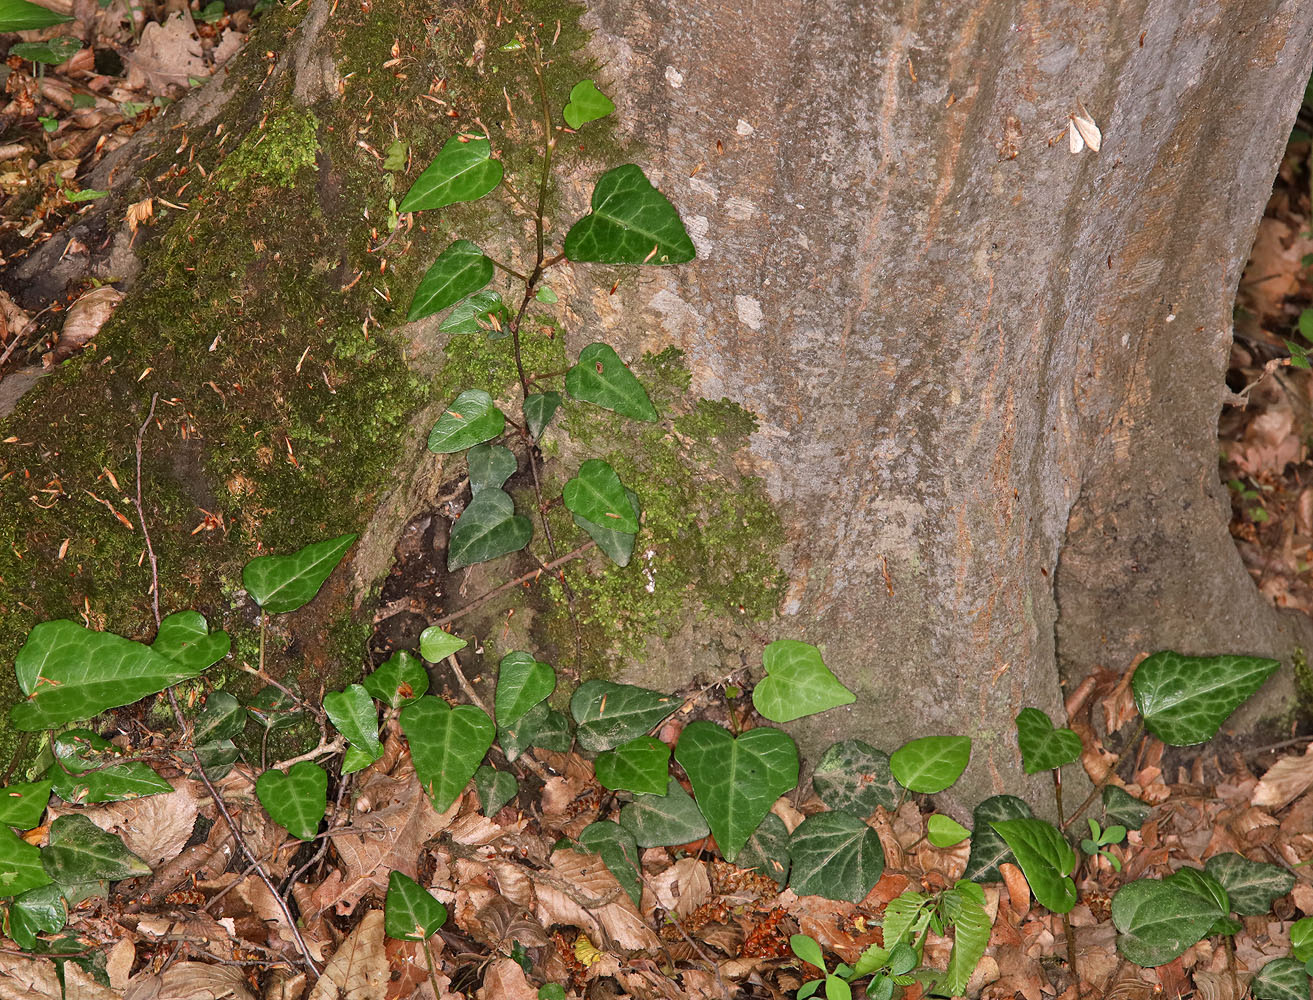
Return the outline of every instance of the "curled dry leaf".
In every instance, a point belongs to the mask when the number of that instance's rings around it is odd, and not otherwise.
[[[129,984],[123,1000],[253,1000],[242,969],[234,966],[220,966],[194,962],[182,962],[169,967],[161,975],[144,968]]]
[[[476,994],[479,1000],[537,1000],[537,990],[528,983],[523,970],[518,963],[509,958],[500,958],[491,965],[486,972],[483,985]]]
[[[1278,760],[1263,776],[1255,790],[1252,805],[1278,810],[1282,808],[1313,786],[1313,744],[1309,744],[1302,756],[1291,755]]]
[[[382,910],[372,910],[365,915],[356,929],[345,939],[324,968],[320,978],[309,995],[309,1000],[385,1000],[389,978],[389,972],[384,945],[384,914]]]
[[[0,344],[7,344],[10,338],[25,335],[28,331],[31,324],[31,315],[14,302],[7,292],[0,291]]]
[[[65,359],[81,349],[94,338],[122,299],[124,294],[111,286],[105,285],[86,292],[69,307],[62,330],[52,353],[51,363]]]
[[[128,206],[125,215],[125,220],[133,237],[135,236],[139,226],[153,216],[153,197],[149,197]]]
[[[194,783],[183,776],[170,781],[174,788],[173,792],[78,809],[100,828],[120,836],[129,850],[153,868],[176,857],[191,837],[198,814]]]
[[[4,1000],[119,1000],[118,994],[100,985],[74,962],[64,962],[64,983],[62,987],[54,963],[47,959],[27,959],[18,957],[12,953],[0,953],[0,997]]]
[[[682,858],[667,870],[649,879],[649,883],[655,895],[658,905],[682,918],[690,915],[707,901],[711,893],[711,885],[704,865],[695,858]]]
[[[607,943],[626,951],[644,951],[659,948],[659,938],[645,923],[622,888],[598,857],[561,849],[552,855],[550,873],[535,873],[535,889],[538,901],[537,916],[541,925],[563,924],[582,928],[592,941]]]

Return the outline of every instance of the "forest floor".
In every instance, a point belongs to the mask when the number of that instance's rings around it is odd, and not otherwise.
[[[96,806],[55,805],[25,839],[40,844],[55,814],[77,810],[118,834],[155,872],[76,906],[64,933],[44,936],[36,954],[0,940],[0,996],[146,1000],[453,998],[529,1000],[552,982],[573,998],[790,997],[818,972],[790,954],[790,935],[810,934],[832,960],[851,962],[879,938],[884,905],[905,890],[951,887],[967,865],[968,845],[936,850],[925,838],[931,803],[920,797],[867,817],[884,844],[885,874],[860,905],[781,891],[771,872],[748,871],[723,862],[711,840],[643,852],[641,904],[635,906],[596,857],[559,847],[593,821],[615,818],[620,804],[581,754],[532,750],[508,767],[519,779],[517,796],[488,816],[470,791],[442,815],[430,807],[391,718],[384,758],[331,789],[327,830],[307,845],[289,836],[262,811],[252,791],[259,768],[241,763],[220,784],[234,819],[300,917],[297,931],[286,924],[265,882],[237,861],[232,835],[203,790],[175,767],[174,793]],[[1071,977],[1064,921],[1035,904],[1018,868],[1004,864],[1002,882],[984,887],[993,933],[970,992],[987,998],[1096,996],[1124,1000],[1185,996],[1238,1000],[1252,971],[1290,951],[1289,925],[1313,909],[1313,748],[1308,737],[1245,753],[1211,750],[1180,759],[1149,738],[1127,762],[1114,757],[1133,713],[1128,672],[1095,674],[1068,698],[1069,723],[1084,739],[1083,767],[1097,784],[1117,762],[1115,782],[1153,808],[1106,860],[1082,855],[1079,902],[1070,915],[1079,980]],[[203,80],[241,47],[253,15],[231,3],[102,4],[73,0],[84,42],[71,56],[52,47],[45,64],[11,54],[1,69],[7,103],[0,115],[0,265],[19,261],[103,194],[81,189],[77,179],[185,90]],[[1313,351],[1313,138],[1295,133],[1242,285],[1229,383],[1250,402],[1222,416],[1223,478],[1231,483],[1236,541],[1260,588],[1276,603],[1313,612],[1313,373],[1286,365],[1291,340]],[[1246,918],[1234,939],[1206,938],[1166,966],[1142,970],[1119,957],[1108,900],[1128,879],[1171,871],[1229,851],[1290,868],[1298,881],[1267,916]],[[0,371],[58,362],[89,342],[118,300],[107,284],[27,312],[0,291]],[[433,939],[432,970],[420,944],[386,938],[377,915],[393,869],[416,877],[449,907],[450,918]],[[696,692],[658,735],[672,746],[686,722],[705,717],[741,730],[761,723],[742,692],[722,685]],[[167,769],[173,749],[142,715],[123,712],[120,743]],[[789,830],[822,806],[802,788],[773,807]],[[930,934],[925,963],[943,968],[951,942]],[[323,976],[316,986],[299,956],[298,931]],[[404,578],[424,576],[421,546],[399,570]],[[63,35],[59,28],[25,35],[28,42],[51,42]],[[141,203],[137,222],[148,225],[152,205]],[[447,694],[463,699],[453,676]]]

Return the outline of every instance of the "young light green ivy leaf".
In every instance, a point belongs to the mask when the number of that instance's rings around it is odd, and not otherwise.
[[[314,597],[358,536],[353,533],[310,544],[289,555],[260,556],[249,561],[243,569],[243,584],[255,603],[267,614],[281,614],[299,609]]]
[[[1062,767],[1079,759],[1082,748],[1081,738],[1071,729],[1055,729],[1047,714],[1037,708],[1028,707],[1022,709],[1016,719],[1019,745],[1026,774],[1033,774]]]
[[[1197,744],[1212,738],[1222,724],[1238,706],[1253,694],[1279,666],[1279,661],[1265,658],[1227,655],[1208,657],[1185,656],[1171,651],[1163,651],[1152,655],[1139,664],[1132,679],[1132,694],[1147,729],[1168,745],[1185,746]]]
[[[663,795],[667,786],[670,748],[660,740],[645,735],[636,738],[598,756],[594,765],[597,779],[602,786],[610,790],[625,790],[638,793]]]
[[[767,675],[753,690],[752,700],[757,711],[770,721],[782,723],[854,702],[857,698],[834,675],[824,663],[820,652],[815,646],[796,640],[777,640],[768,645],[763,654],[763,666]]]
[[[968,765],[971,749],[971,738],[960,736],[932,736],[911,740],[891,755],[890,764],[894,777],[906,788],[917,793],[932,794],[941,792],[956,782]]]
[[[640,421],[655,422],[659,417],[644,388],[610,345],[598,342],[586,346],[580,353],[578,361],[566,374],[566,390],[573,398],[594,404]]]
[[[361,684],[350,684],[343,691],[326,694],[323,701],[324,710],[334,725],[354,747],[370,758],[371,762],[382,756],[382,746],[378,737],[378,717],[375,701]]]
[[[1036,899],[1054,913],[1067,913],[1074,907],[1077,897],[1075,885],[1070,876],[1076,865],[1076,854],[1060,832],[1052,824],[1036,819],[1015,819],[992,822],[991,826],[1003,838],[1015,857]]]
[[[505,416],[486,391],[473,389],[462,392],[447,407],[432,429],[428,439],[428,449],[435,454],[448,454],[467,449],[497,437],[503,432],[505,425]]]
[[[437,209],[453,204],[477,200],[496,188],[503,176],[503,167],[500,161],[492,158],[490,144],[486,136],[458,134],[447,141],[435,158],[414,183],[398,207],[399,213]]]
[[[275,821],[301,840],[312,840],[326,811],[327,775],[323,768],[311,761],[301,761],[290,768],[286,773],[275,769],[267,770],[256,781],[256,794],[264,808]]]
[[[447,920],[447,908],[426,889],[404,873],[395,870],[390,873],[385,901],[384,920],[384,931],[387,936],[398,940],[425,941],[435,933]]]
[[[563,116],[566,123],[570,128],[577,131],[586,123],[608,116],[615,111],[615,104],[598,89],[592,79],[585,79],[575,84],[571,91],[569,102],[563,110]]]
[[[435,625],[427,627],[421,632],[419,643],[420,653],[423,659],[431,663],[439,663],[448,656],[464,648],[468,645],[467,641],[456,636]]]
[[[495,266],[477,245],[467,240],[457,240],[448,246],[437,258],[422,278],[412,298],[407,315],[407,322],[413,322],[441,311],[485,287],[492,279]]]
[[[503,657],[500,663],[495,695],[494,708],[497,725],[504,727],[513,727],[534,707],[548,699],[556,688],[556,672],[549,664],[537,661],[530,653],[515,650]]]
[[[501,489],[485,488],[475,496],[452,527],[448,542],[447,565],[449,572],[477,563],[485,562],[522,549],[528,544],[532,536],[532,524],[527,518],[515,514],[513,498]]]
[[[574,224],[566,236],[563,249],[567,259],[577,262],[589,262],[668,265],[694,260],[696,251],[675,208],[664,195],[653,186],[639,167],[633,164],[626,164],[608,171],[598,180],[591,197],[592,212]]]
[[[496,727],[486,714],[474,706],[462,705],[452,708],[446,702],[430,695],[404,706],[400,714],[401,727],[409,743],[417,776],[438,812],[445,812],[466,787],[496,736]]]
[[[583,462],[577,474],[565,484],[563,491],[564,505],[573,513],[591,522],[609,527],[617,531],[634,534],[639,531],[640,525],[626,494],[626,489],[612,467],[604,460],[590,459]]]
[[[228,654],[230,647],[230,636],[220,629],[210,633],[205,617],[193,610],[172,613],[162,619],[151,647],[154,652],[179,662],[188,669],[199,673],[216,663]]]
[[[1292,954],[1298,961],[1303,962],[1313,960],[1313,917],[1306,916],[1294,922],[1290,930],[1290,938]]]
[[[932,846],[943,849],[956,845],[971,835],[971,831],[947,816],[936,813],[931,815],[927,821],[927,839]]]

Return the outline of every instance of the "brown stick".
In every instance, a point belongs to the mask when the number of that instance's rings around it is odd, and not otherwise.
[[[448,624],[473,611],[485,603],[501,594],[527,582],[534,581],[546,571],[550,571],[581,557],[597,546],[591,541],[557,558],[537,569],[505,583],[477,597],[468,604],[452,613],[437,619],[430,624],[441,626]]]

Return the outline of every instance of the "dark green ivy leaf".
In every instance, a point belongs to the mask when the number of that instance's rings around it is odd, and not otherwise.
[[[631,560],[636,540],[636,534],[627,532],[588,520],[575,513],[573,517],[574,523],[585,531],[611,560],[620,567],[626,567]],[[625,488],[625,493],[635,520],[641,524],[642,511],[638,497],[632,490]]]
[[[1186,656],[1169,651],[1152,654],[1139,665],[1132,679],[1132,693],[1147,729],[1169,746],[1189,746],[1209,740],[1236,708],[1255,692],[1280,664],[1277,660],[1255,657],[1228,655],[1205,657]]]
[[[1067,728],[1055,729],[1047,714],[1038,708],[1028,707],[1022,709],[1016,719],[1019,745],[1026,774],[1033,774],[1062,767],[1079,759],[1082,748],[1081,739],[1075,732]]]
[[[299,609],[314,597],[356,538],[357,534],[346,534],[335,538],[310,544],[289,555],[274,555],[258,557],[247,563],[243,570],[243,585],[254,601],[266,614],[281,614]]]
[[[610,345],[598,342],[586,346],[580,353],[578,362],[566,373],[566,390],[573,398],[594,404],[640,421],[653,422],[659,420],[658,415],[643,387]]]
[[[574,224],[566,236],[563,249],[568,260],[579,262],[589,262],[670,265],[694,260],[696,252],[676,210],[666,197],[653,186],[638,165],[626,164],[608,171],[598,180],[591,197],[592,212]]]
[[[600,821],[585,827],[579,836],[579,842],[586,850],[599,855],[607,868],[615,877],[635,905],[639,907],[641,900],[641,860],[639,850],[633,834],[627,829],[614,822]]]
[[[501,489],[485,488],[478,493],[453,525],[449,537],[447,559],[448,570],[452,571],[476,563],[485,562],[524,548],[532,538],[532,524],[527,518],[515,514],[513,499]]]
[[[626,495],[626,489],[612,467],[602,459],[589,459],[582,463],[577,474],[565,484],[563,491],[564,505],[573,513],[593,523],[605,525],[618,531],[634,534],[638,532],[640,526]]]
[[[477,245],[467,240],[456,240],[441,253],[422,278],[411,301],[407,315],[408,323],[437,313],[485,287],[492,279],[495,266]]]
[[[464,450],[497,437],[502,433],[505,425],[505,418],[488,393],[482,390],[471,389],[460,393],[447,407],[432,429],[428,439],[428,449],[433,453],[446,454]]]

